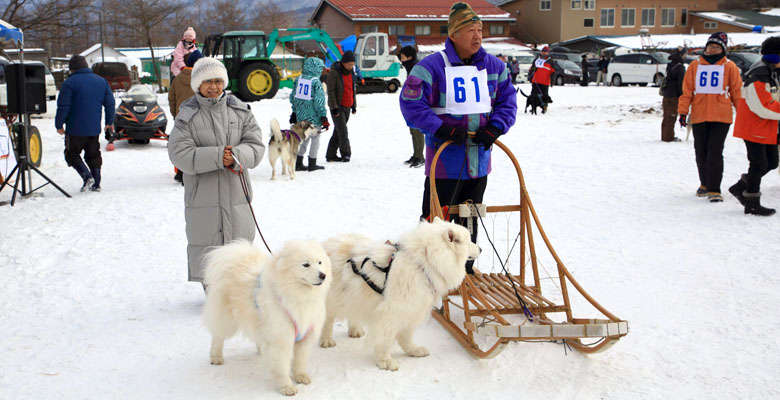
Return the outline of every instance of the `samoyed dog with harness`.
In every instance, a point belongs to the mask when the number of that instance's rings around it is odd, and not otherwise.
[[[301,143],[311,136],[318,133],[318,128],[308,121],[301,121],[292,125],[289,130],[281,130],[279,122],[275,118],[270,121],[271,135],[268,148],[269,161],[272,167],[272,173],[271,180],[275,180],[275,169],[276,161],[281,158],[282,162],[282,175],[288,174],[290,180],[295,178],[295,164],[298,150]]]
[[[413,337],[416,327],[425,320],[437,300],[451,289],[458,287],[465,277],[465,265],[468,260],[477,258],[481,249],[470,241],[470,235],[465,227],[436,218],[432,223],[422,222],[414,229],[403,235],[397,243],[373,240],[361,235],[349,234],[328,239],[324,244],[333,268],[333,281],[327,297],[327,315],[320,339],[320,347],[334,347],[333,324],[336,319],[348,319],[349,337],[361,337],[367,327],[369,341],[374,350],[377,366],[381,369],[396,371],[399,363],[390,356],[393,345],[396,340],[406,354],[413,357],[423,357],[430,354],[427,349],[414,343]]]
[[[213,250],[207,254],[204,278],[208,288],[204,312],[205,324],[212,335],[210,358],[212,365],[223,365],[223,347],[225,340],[233,336],[240,330],[256,344],[258,351],[265,353],[280,393],[293,396],[298,391],[291,381],[291,374],[296,383],[309,384],[311,379],[307,372],[309,353],[320,334],[326,314],[325,303],[326,295],[332,279],[330,261],[321,244],[311,241],[289,241],[273,256],[267,255],[251,245],[248,241],[237,241]]]

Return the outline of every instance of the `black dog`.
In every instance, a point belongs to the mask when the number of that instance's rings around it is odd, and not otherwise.
[[[530,95],[526,95],[522,90],[523,89],[518,88],[517,91],[526,97],[526,101],[525,112],[528,113],[528,107],[531,107],[531,111],[532,115],[537,115],[537,108],[542,108],[542,113],[545,113],[547,108],[547,104],[552,103],[552,99],[548,96],[546,96],[535,88],[532,91]]]
[[[542,107],[541,94],[530,96],[525,94],[522,90],[518,88],[518,90],[526,99],[526,103],[524,112],[527,113],[530,106],[531,108],[531,115],[537,115],[537,108]]]

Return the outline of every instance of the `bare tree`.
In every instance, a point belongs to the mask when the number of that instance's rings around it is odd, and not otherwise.
[[[92,2],[88,0],[12,0],[0,3],[0,18],[21,29],[24,33],[26,46],[50,43],[52,47],[60,48],[71,39],[78,37],[83,34],[84,28],[89,26],[89,16],[85,16],[86,7]]]
[[[777,7],[780,6],[780,0],[719,0],[719,9],[724,10],[749,10],[759,8]]]
[[[119,17],[117,24],[126,28],[138,38],[144,41],[150,49],[155,73],[158,78],[158,84],[161,90],[161,82],[159,69],[155,59],[153,42],[155,42],[154,37],[154,30],[170,16],[185,5],[178,0],[104,0],[104,9],[114,13]]]
[[[223,31],[239,30],[243,30],[247,29],[246,19],[244,15],[244,8],[241,6],[242,0],[217,0],[212,5],[209,14],[210,20]]]
[[[264,7],[260,7],[252,22],[253,29],[262,30],[268,35],[274,28],[287,28],[294,27],[296,17],[294,13],[290,11],[282,11],[276,2],[270,2]]]

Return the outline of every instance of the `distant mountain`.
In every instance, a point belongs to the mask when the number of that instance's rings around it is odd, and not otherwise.
[[[300,8],[292,10],[290,10],[294,12],[295,16],[296,23],[294,27],[306,27],[309,25],[308,20],[310,18],[316,7],[316,3],[315,6],[305,7]]]
[[[298,12],[302,9],[309,9],[310,14],[313,10],[320,2],[319,0],[286,0],[284,1],[277,1],[277,3],[281,9],[286,11],[290,10]]]

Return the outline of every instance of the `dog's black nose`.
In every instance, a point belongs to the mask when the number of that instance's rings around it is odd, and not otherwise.
[[[325,273],[321,272],[319,274],[319,279],[323,280],[325,279],[327,275]]]

